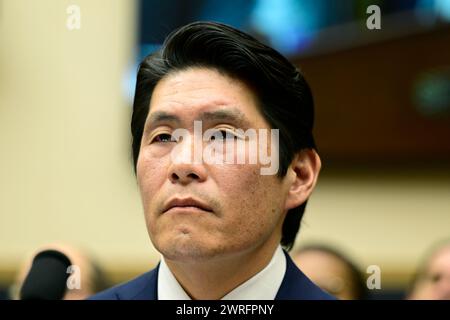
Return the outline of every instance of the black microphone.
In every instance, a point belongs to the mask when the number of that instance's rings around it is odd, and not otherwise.
[[[64,254],[55,250],[46,250],[37,254],[33,260],[32,265],[23,283],[20,294],[21,300],[61,300],[65,293],[67,287],[66,283],[69,276],[67,270],[71,263],[70,259]]]

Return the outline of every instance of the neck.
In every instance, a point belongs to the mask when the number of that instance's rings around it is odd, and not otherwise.
[[[261,247],[248,251],[228,256],[201,262],[180,262],[172,260],[165,260],[167,265],[177,280],[186,292],[192,299],[207,300],[216,300],[220,299],[237,287],[254,276],[268,265],[274,254],[280,242],[269,244],[267,243]]]

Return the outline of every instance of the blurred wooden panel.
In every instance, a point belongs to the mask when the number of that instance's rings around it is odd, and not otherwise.
[[[357,47],[337,52],[293,60],[300,66],[312,88],[316,105],[316,113],[315,136],[322,156],[329,161],[342,162],[350,160],[357,163],[396,163],[432,161],[438,163],[450,163],[450,116],[426,117],[418,112],[413,102],[414,86],[419,75],[429,70],[444,69],[450,67],[450,27]]]

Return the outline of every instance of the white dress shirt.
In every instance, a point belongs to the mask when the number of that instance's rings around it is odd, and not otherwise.
[[[276,296],[284,277],[286,270],[286,258],[282,250],[281,246],[278,246],[270,262],[265,268],[248,280],[224,296],[221,300],[273,300]],[[178,282],[168,267],[163,257],[161,259],[158,275],[158,300],[192,300],[189,296]]]

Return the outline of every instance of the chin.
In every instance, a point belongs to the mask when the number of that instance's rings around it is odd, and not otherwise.
[[[155,243],[155,246],[160,253],[167,259],[175,261],[186,262],[199,262],[203,260],[209,260],[222,254],[221,250],[218,250],[219,248],[205,242],[200,239],[196,239],[189,234],[178,234],[178,235],[170,237],[158,243]]]

